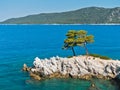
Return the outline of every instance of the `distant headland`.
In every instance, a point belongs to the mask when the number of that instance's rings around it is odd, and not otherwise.
[[[77,10],[72,11],[57,13],[45,13],[33,15],[29,15],[24,17],[17,18],[13,18],[6,20],[2,22],[0,22],[0,24],[120,24],[120,7],[113,8],[109,8],[95,7],[86,7],[88,8],[84,8]]]

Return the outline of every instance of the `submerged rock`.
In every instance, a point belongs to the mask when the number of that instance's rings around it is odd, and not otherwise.
[[[30,72],[30,76],[37,80],[41,80],[41,77],[38,75],[34,73]]]
[[[30,68],[25,64],[23,64],[23,69],[21,70],[26,71],[30,71]]]
[[[98,58],[97,58],[90,56],[78,56],[70,58],[64,58],[60,57],[56,56],[58,57],[53,57],[49,59],[42,60],[37,57],[35,59],[33,63],[34,67],[30,69],[30,73],[31,71],[32,73],[33,74],[37,73],[38,74],[36,75],[40,77],[36,80],[41,80],[41,78],[45,78],[45,77],[49,78],[58,77],[63,78],[61,77],[67,78],[65,77],[79,78],[86,79],[88,80],[93,77],[102,78],[107,79],[114,78],[119,75],[120,71],[120,61],[110,60],[105,60]],[[27,66],[25,64],[24,66],[24,70],[27,70]],[[33,76],[35,75],[31,75]]]
[[[99,89],[93,82],[90,87],[89,86],[88,90],[102,90],[100,89]]]

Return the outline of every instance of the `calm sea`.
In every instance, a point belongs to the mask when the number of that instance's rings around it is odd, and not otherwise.
[[[73,51],[69,50],[62,50],[63,42],[65,38],[65,35],[68,30],[87,30],[89,34],[93,34],[95,37],[95,41],[94,43],[87,46],[89,50],[90,53],[95,53],[105,55],[110,57],[114,59],[120,59],[120,25],[0,25],[0,90],[88,90],[88,89],[91,84],[91,82],[94,82],[99,89],[97,90],[117,90],[117,88],[116,84],[113,84],[113,82],[102,80],[97,79],[93,79],[93,81],[89,81],[73,79],[53,79],[41,81],[36,81],[30,78],[28,73],[22,72],[21,69],[23,64],[25,63],[31,66],[35,57],[37,56],[41,58],[50,58],[50,57],[58,55],[64,57],[71,56]],[[84,54],[85,53],[83,48],[78,47],[78,49],[76,46],[75,50],[78,55],[80,54]]]

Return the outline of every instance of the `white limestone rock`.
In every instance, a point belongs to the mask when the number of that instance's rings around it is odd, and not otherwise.
[[[112,60],[103,60],[99,58],[95,58],[90,56],[91,57],[87,56],[78,56],[71,58],[62,58],[58,56],[54,57],[53,57],[49,59],[43,59],[45,60],[39,59],[40,58],[36,57],[33,63],[34,66],[35,67],[30,70],[33,72],[37,72],[41,73],[45,75],[48,75],[53,74],[58,72],[63,75],[67,75],[66,74],[70,75],[74,77],[75,76],[81,76],[89,74],[92,75],[100,75],[114,77],[119,76],[120,78],[120,61],[116,60],[118,61]]]

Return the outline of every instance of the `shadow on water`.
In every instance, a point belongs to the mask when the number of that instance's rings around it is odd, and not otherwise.
[[[117,84],[116,85],[118,89],[119,90],[120,90],[120,79],[118,79],[118,77],[115,78],[111,81],[115,81],[111,83],[113,84]]]

